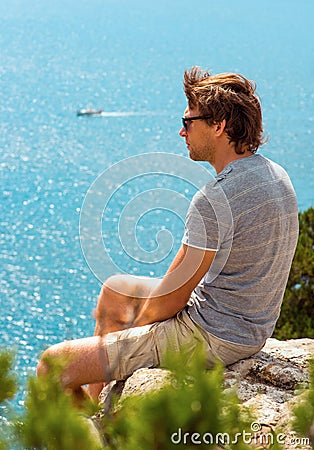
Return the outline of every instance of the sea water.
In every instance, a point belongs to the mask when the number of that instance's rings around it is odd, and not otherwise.
[[[196,190],[188,176],[176,177],[175,165],[151,172],[150,164],[157,152],[177,155],[188,160],[184,141],[178,135],[186,103],[182,88],[183,70],[195,64],[215,72],[236,71],[256,81],[263,108],[265,129],[270,140],[260,151],[283,166],[290,175],[296,191],[301,211],[313,205],[314,40],[312,35],[314,5],[312,1],[262,0],[257,2],[245,0],[215,2],[211,0],[192,1],[100,0],[57,0],[50,2],[39,0],[0,0],[1,33],[0,38],[0,88],[1,208],[0,231],[1,252],[0,281],[0,347],[16,351],[15,368],[21,386],[13,406],[17,411],[24,403],[24,383],[28,376],[34,374],[39,354],[49,345],[63,340],[88,336],[93,333],[94,321],[92,316],[101,282],[84,256],[80,239],[80,219],[84,198],[99,175],[104,182],[101,194],[107,197],[107,211],[101,222],[104,245],[114,264],[103,271],[102,278],[119,271],[152,276],[162,276],[179,246],[183,230],[184,214],[175,213],[179,193],[189,200]],[[155,207],[147,200],[139,202],[143,207],[125,228],[125,235],[135,243],[130,251],[119,239],[119,219],[130,203],[144,191],[152,194],[168,188],[167,204]],[[105,112],[100,118],[76,117],[76,110],[88,106]],[[167,248],[158,259],[141,261],[136,252],[141,248],[148,254]],[[165,236],[165,241],[158,247],[160,236]],[[146,160],[137,157],[144,153],[149,155]],[[128,164],[120,163],[131,157]]]

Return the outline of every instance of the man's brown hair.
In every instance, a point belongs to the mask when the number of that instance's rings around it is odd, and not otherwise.
[[[212,75],[196,66],[184,72],[184,89],[188,102],[190,108],[199,107],[199,115],[207,115],[212,116],[206,121],[211,125],[218,123],[225,119],[226,123],[225,132],[229,138],[229,142],[234,144],[236,153],[240,154],[244,153],[245,149],[255,153],[259,146],[265,142],[263,135],[262,116],[260,100],[255,92],[256,87],[254,82],[248,80],[242,75],[230,73],[224,73]]]

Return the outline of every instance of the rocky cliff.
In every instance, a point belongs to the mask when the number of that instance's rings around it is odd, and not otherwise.
[[[257,419],[254,432],[259,432],[268,436],[273,429],[280,433],[280,443],[286,450],[295,448],[312,449],[308,442],[294,435],[291,425],[291,408],[296,403],[301,387],[307,387],[309,382],[307,363],[310,357],[314,357],[314,340],[308,339],[302,339],[283,341],[279,341],[275,339],[268,339],[266,345],[258,354],[227,367],[224,372],[224,381],[226,389],[236,388],[240,399],[244,406],[249,406]],[[140,394],[151,390],[160,388],[169,378],[168,372],[161,369],[140,369],[124,382],[113,382],[105,388],[101,394],[101,400],[104,406],[104,412],[110,408],[110,399],[113,392],[123,398],[131,394]],[[267,443],[262,448],[267,448]]]

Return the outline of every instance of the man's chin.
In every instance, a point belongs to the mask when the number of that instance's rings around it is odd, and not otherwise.
[[[189,155],[190,159],[191,159],[195,161],[200,161],[200,159],[194,154],[196,153],[193,153],[190,149]]]

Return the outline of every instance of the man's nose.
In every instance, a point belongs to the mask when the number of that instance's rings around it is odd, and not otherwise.
[[[187,134],[185,129],[182,125],[182,127],[179,132],[179,135],[182,137],[186,137]]]

